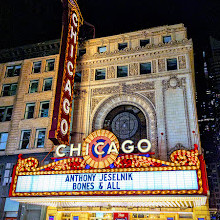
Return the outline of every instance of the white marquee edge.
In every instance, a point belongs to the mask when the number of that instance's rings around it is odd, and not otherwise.
[[[182,207],[189,208],[201,206],[205,205],[207,201],[207,196],[199,195],[180,195],[164,196],[157,195],[153,196],[113,196],[107,196],[109,197],[101,196],[85,196],[67,197],[66,196],[60,197],[11,197],[10,199],[18,202],[39,205],[57,207],[83,207],[88,206],[92,207],[105,206],[120,207],[118,206],[129,207]]]

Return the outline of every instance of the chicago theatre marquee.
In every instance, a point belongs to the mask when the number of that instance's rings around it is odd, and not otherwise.
[[[63,35],[53,116],[49,137],[54,143],[54,162],[40,167],[38,160],[34,158],[24,158],[20,155],[17,164],[14,169],[10,193],[11,199],[23,203],[47,206],[46,220],[54,220],[63,219],[67,220],[124,219],[210,219],[208,207],[208,189],[205,163],[201,152],[195,100],[195,89],[192,40],[187,39],[186,30],[183,24],[159,27],[112,36],[88,40],[78,47],[78,59],[76,59],[78,28],[83,21],[76,2],[70,2],[68,25],[63,28]],[[74,74],[76,87],[79,96],[73,101],[72,132],[70,133],[71,110],[73,94]],[[71,134],[71,141],[69,146],[69,138]]]

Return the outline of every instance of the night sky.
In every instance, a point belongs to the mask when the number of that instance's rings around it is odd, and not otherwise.
[[[184,23],[188,31],[188,37],[193,38],[194,46],[196,50],[205,48],[208,43],[208,36],[212,36],[220,40],[220,1],[214,0],[168,0],[164,1],[158,0],[151,1],[145,0],[138,0],[134,1],[126,0],[77,0],[83,16],[86,21],[94,25],[96,29],[96,37],[100,37],[123,33],[148,28],[164,25],[170,25],[180,23]],[[62,8],[60,0],[15,0],[11,1],[2,1],[0,9],[0,49],[5,48],[9,48],[22,45],[56,39],[60,38],[61,30]]]

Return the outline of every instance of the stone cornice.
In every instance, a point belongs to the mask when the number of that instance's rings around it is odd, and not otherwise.
[[[137,31],[120,34],[116,35],[99,38],[87,40],[84,45],[87,46],[99,46],[105,44],[117,42],[121,41],[122,42],[129,40],[144,38],[149,38],[155,36],[161,35],[166,35],[178,32],[186,32],[186,29],[183,24],[179,24],[175,25],[168,25],[150,28]]]
[[[192,49],[192,40],[185,39],[181,41],[171,41],[170,43],[154,45],[151,44],[144,47],[129,48],[125,48],[125,49],[120,51],[118,50],[112,51],[114,52],[96,53],[91,56],[85,54],[81,60],[78,60],[78,67],[83,65],[85,67],[88,65],[92,65],[94,64],[114,62],[119,60],[132,59],[141,59],[141,57],[145,58],[148,57],[152,59],[154,59],[162,57],[166,54],[172,54],[172,56],[178,55],[182,53],[185,53]]]

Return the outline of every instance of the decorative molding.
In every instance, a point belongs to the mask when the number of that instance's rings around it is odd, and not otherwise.
[[[100,97],[96,98],[92,98],[91,105],[91,112],[93,112],[93,111],[98,104],[100,102],[105,98],[103,97]]]
[[[102,60],[96,60],[99,58],[107,58],[120,55],[131,55],[129,58],[133,57],[140,56],[140,55],[145,57],[147,56],[153,58],[155,58],[161,55],[168,53],[181,53],[186,52],[190,50],[192,50],[192,40],[185,39],[181,41],[172,41],[166,44],[162,43],[156,45],[152,44],[148,44],[144,47],[140,47],[130,48],[128,47],[123,50],[116,50],[111,52],[107,51],[103,53],[94,53],[93,55],[85,54],[81,60],[80,63],[87,63],[85,62],[94,63],[99,63],[104,61]],[[136,53],[141,53],[139,52],[143,52],[146,54],[138,54]],[[121,59],[126,59],[125,57],[121,57]],[[134,53],[137,55],[133,55]],[[83,65],[85,64],[80,64]]]
[[[102,95],[107,95],[115,93],[119,93],[127,91],[134,91],[132,92],[139,91],[148,90],[152,90],[156,87],[155,86],[154,82],[143,82],[145,83],[140,82],[139,83],[129,84],[127,84],[123,83],[118,86],[105,87],[97,88],[93,89],[92,94],[93,96]]]
[[[86,70],[82,70],[82,80],[83,82],[87,82],[89,78],[89,69],[84,69]]]
[[[145,115],[147,127],[147,138],[151,141],[152,145],[152,150],[156,152],[156,156],[158,154],[157,137],[157,120],[155,108],[152,103],[148,98],[141,94],[135,93],[125,92],[127,93],[123,93],[112,95],[107,97],[98,104],[93,111],[91,116],[92,122],[90,129],[92,131],[97,130],[102,128],[103,126],[104,121],[108,113],[113,109],[121,105],[132,105],[138,107],[143,113]],[[121,87],[123,91],[123,89],[124,85],[122,83]],[[129,91],[133,91],[131,90],[126,90]]]
[[[152,103],[154,106],[155,108],[156,104],[155,97],[155,92],[142,92],[144,93],[140,93],[149,99]]]
[[[109,66],[111,67],[107,67],[107,79],[111,79],[117,77],[115,76],[116,74],[116,70],[114,66]]]
[[[165,59],[158,59],[158,72],[162,72],[165,71]]]
[[[152,60],[152,72],[155,73],[157,72],[156,67],[156,60]]]
[[[179,68],[180,69],[185,69],[186,67],[186,57],[184,56],[178,56]]]
[[[133,76],[138,75],[139,71],[138,72],[139,68],[138,69],[139,64],[137,63],[132,63],[130,64],[129,65],[129,76]]]
[[[91,73],[90,80],[93,81],[95,80],[95,69],[91,69]]]
[[[172,89],[181,88],[183,91],[184,107],[186,118],[187,135],[188,141],[188,147],[187,149],[191,148],[192,144],[191,132],[190,125],[188,107],[188,101],[186,91],[186,79],[185,77],[181,78],[178,78],[176,75],[172,76],[167,80],[163,80],[162,83],[163,104],[164,111],[164,115],[165,133],[166,146],[167,152],[167,156],[169,156],[169,152],[173,151],[172,150],[171,148],[169,151],[169,145],[168,140],[169,140],[167,128],[167,124],[166,111],[167,113],[166,104],[166,100],[165,91],[169,89]]]

